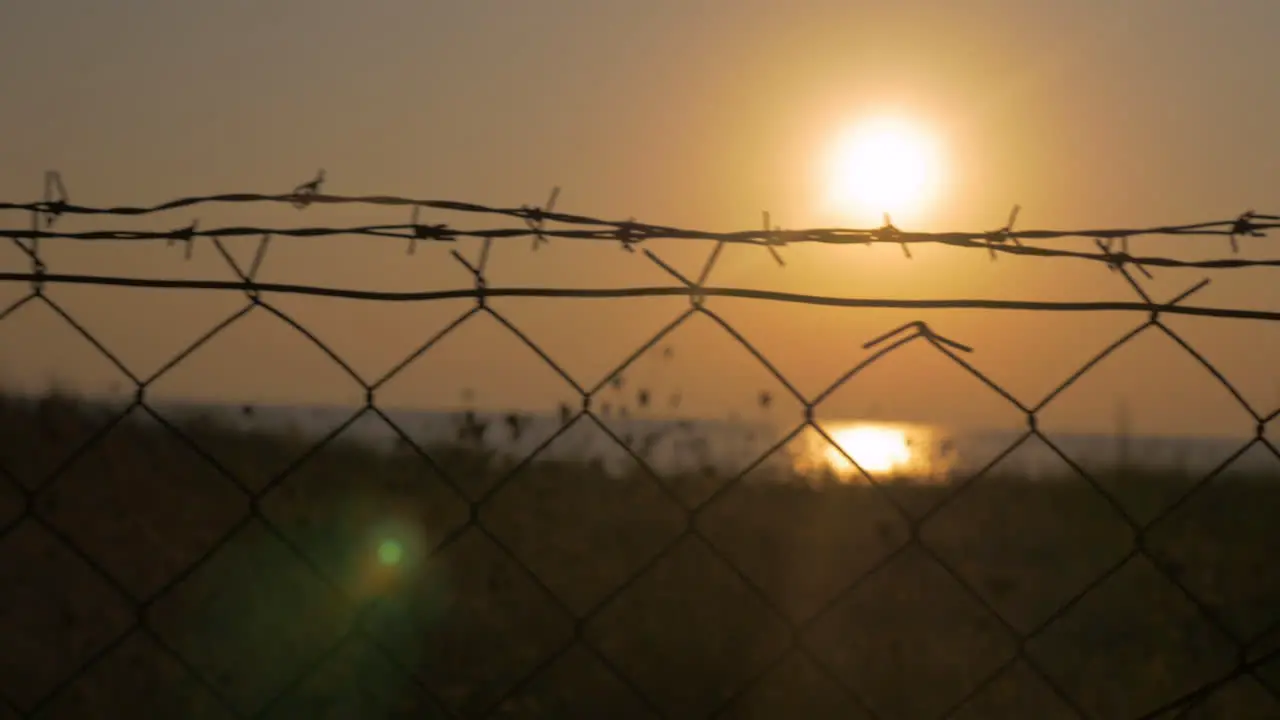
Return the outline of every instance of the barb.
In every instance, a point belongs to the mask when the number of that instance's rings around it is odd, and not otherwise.
[[[301,184],[296,187],[290,197],[290,201],[295,208],[302,209],[310,205],[319,194],[319,190],[325,179],[325,173],[324,169],[320,169],[312,180]]]
[[[645,239],[645,233],[641,226],[634,222],[634,217],[623,223],[619,224],[617,230],[612,234],[620,244],[622,249],[630,254],[635,252],[634,246]],[[561,237],[570,237],[570,235],[565,234]]]
[[[772,231],[770,228],[770,216],[768,211],[763,211],[763,223],[764,229],[769,235],[766,247],[779,267],[785,267],[785,263],[776,246],[782,246],[787,244],[788,238],[784,235],[780,226],[773,226]]]
[[[521,206],[526,215],[525,221],[530,231],[535,234],[531,249],[535,251],[542,245],[550,242],[544,233],[546,215],[553,212],[555,205],[560,193],[560,187],[556,186],[552,190],[548,200],[542,208],[527,206]]]
[[[167,236],[167,246],[173,246],[176,242],[180,242],[184,244],[184,259],[189,260],[193,257],[194,241],[197,236],[198,220],[194,220],[186,227],[175,230]],[[216,235],[212,235],[212,239],[216,241],[220,238]]]
[[[1153,279],[1152,275],[1143,267],[1142,263],[1129,256],[1127,237],[1120,238],[1122,248],[1120,252],[1113,251],[1114,238],[1105,242],[1099,239],[1095,239],[1095,244],[1102,253],[1110,270],[1120,272],[1128,277],[1124,272],[1124,266],[1132,263],[1147,279]]]
[[[51,227],[64,212],[69,202],[69,195],[59,172],[55,171],[47,171],[45,178],[44,200],[39,211],[43,216],[45,221],[45,227]]]
[[[904,254],[907,259],[913,259],[904,235],[892,222],[889,213],[884,213],[884,225],[873,233],[872,239],[877,242],[895,242],[900,244]]]
[[[456,238],[449,228],[447,224],[423,224],[419,221],[421,206],[415,205],[412,210],[410,227],[412,232],[407,248],[407,254],[413,256],[416,252],[417,244],[422,241],[455,242]]]
[[[1251,208],[1239,216],[1233,223],[1229,235],[1230,244],[1233,254],[1238,253],[1239,249],[1237,238],[1240,236],[1259,237],[1265,236],[1262,230],[1267,226],[1255,224],[1253,221],[1257,216]]]
[[[992,261],[997,260],[996,246],[1011,242],[1016,246],[1023,247],[1017,236],[1013,234],[1013,227],[1020,212],[1020,205],[1014,204],[1006,223],[1002,228],[992,231],[988,234],[987,241],[989,256]]]

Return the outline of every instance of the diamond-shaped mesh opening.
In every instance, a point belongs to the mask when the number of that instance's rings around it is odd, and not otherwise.
[[[992,391],[991,380],[974,363],[978,359],[943,343],[933,344],[925,336],[902,341],[898,346],[877,347],[822,398],[816,415],[822,441],[811,450],[842,476],[858,481],[876,481],[904,509],[918,517],[950,495],[949,486],[989,465],[1024,434],[1025,415],[1012,400]]]
[[[687,528],[687,513],[640,462],[623,454],[610,469],[599,463],[554,459],[557,444],[575,442],[574,430],[606,436],[599,444],[608,444],[606,432],[591,419],[584,418],[547,448],[547,455],[521,468],[484,504],[479,520],[534,574],[578,615],[586,613],[633,576]],[[536,516],[528,509],[537,508]]]
[[[1147,523],[1165,511],[1199,480],[1237,452],[1253,433],[1256,420],[1223,383],[1169,336],[1154,326],[1127,340],[1057,394],[1037,413],[1040,429],[1056,447],[1109,491],[1131,516]]]
[[[1014,403],[996,392],[988,383],[994,381],[985,370],[982,350],[966,351],[949,345],[942,339],[936,342],[915,332],[904,332],[898,336],[886,338],[863,350],[849,362],[835,386],[822,398],[819,417],[831,421],[855,419],[867,421],[918,423],[952,433],[965,429],[1017,430],[1026,426],[1023,416]],[[964,464],[970,467],[984,465],[990,456],[971,454]],[[947,325],[944,321],[936,330],[944,336]],[[956,448],[972,453],[979,448]]]
[[[50,291],[15,305],[0,305],[0,313],[8,311],[0,322],[0,360],[5,364],[0,378],[6,390],[34,394],[49,388],[77,394],[89,394],[104,400],[118,400],[132,392],[131,367],[89,327],[65,307],[59,292]]]
[[[530,338],[567,374],[587,389],[601,385],[619,365],[658,335],[673,321],[688,310],[688,299],[676,297],[634,298],[586,301],[566,304],[556,300],[498,297],[489,302],[493,310]],[[663,373],[653,373],[653,411],[669,407],[676,383],[683,375],[668,376],[668,372],[682,370],[681,363],[667,363]],[[612,410],[621,411],[624,404],[615,400]],[[598,280],[589,285],[599,287]],[[634,378],[639,382],[644,373]],[[631,411],[640,410],[632,404]],[[686,383],[686,389],[695,387]]]
[[[973,589],[1021,633],[1029,633],[1055,615],[1061,607],[1129,554],[1133,546],[1133,529],[1094,487],[1078,476],[1037,437],[1031,437],[936,509],[922,524],[920,540],[971,585]]]
[[[122,593],[71,548],[32,519],[23,521],[0,539],[0,629],[0,668],[0,694],[24,712],[33,708],[122,635],[134,621],[133,606]]]
[[[533,677],[522,689],[500,704],[490,716],[496,718],[562,717],[567,718],[617,718],[621,720],[650,720],[659,717],[635,691],[604,664],[596,654],[577,644]]]
[[[381,416],[369,412],[304,459],[261,499],[262,515],[305,556],[351,596],[368,602],[391,590],[403,577],[427,565],[434,549],[471,519],[467,502],[434,469],[429,458],[423,457],[416,447],[387,440],[399,437]]]
[[[848,312],[847,308],[799,304],[780,306],[754,298],[712,297],[705,304],[715,317],[743,337],[803,396],[811,398],[822,393],[870,353],[862,344],[864,340],[878,336],[888,328],[919,320],[922,314],[915,310],[878,309],[870,313]],[[848,396],[835,403],[833,412],[842,418],[861,417],[870,409],[892,413],[896,400],[888,393],[879,393],[872,383],[871,388],[874,400]],[[788,292],[808,292],[814,288],[795,274],[764,272],[751,278],[765,283],[774,278]],[[711,276],[724,278],[735,274],[731,269],[721,267]],[[903,408],[909,412],[922,409],[918,403],[915,408]],[[938,316],[944,327],[951,324]],[[931,403],[923,409],[938,409]],[[794,415],[779,413],[787,420]]]
[[[419,350],[425,342],[448,329],[460,317],[474,309],[474,302],[463,299],[423,303],[353,303],[342,298],[308,297],[272,293],[265,296],[271,304],[299,325],[323,340],[326,346],[359,376],[371,382],[382,376]],[[409,284],[398,278],[386,278],[387,284],[421,288],[423,280],[419,277]],[[460,374],[451,380],[458,386],[467,386],[468,378]],[[388,410],[396,406],[391,397],[381,399]]]
[[[377,381],[376,401],[413,444],[423,449],[439,467],[472,501],[482,498],[502,478],[532,454],[539,452],[581,408],[581,393],[517,333],[492,314],[480,312],[467,317],[444,334],[423,339],[435,341],[404,364],[393,367]],[[587,459],[600,451],[589,446],[561,447]],[[503,372],[477,372],[475,368],[493,368],[499,358]]]
[[[174,718],[191,718],[195,720],[230,720],[238,715],[223,704],[217,695],[151,638],[141,632],[136,632],[91,666],[60,694],[37,716],[51,720],[93,717]]]
[[[901,512],[875,487],[864,482],[821,481],[802,469],[794,469],[795,461],[783,458],[781,462],[760,465],[712,501],[698,517],[697,530],[796,623],[810,618],[844,589],[902,547],[909,539],[910,529]],[[779,452],[802,461],[813,443],[799,437]]]
[[[154,290],[145,288],[72,286],[51,290],[49,294],[63,310],[139,379],[145,379],[157,373],[209,331],[246,310],[250,302],[240,293],[169,292],[160,303]],[[138,255],[144,267],[133,266],[130,272],[161,277],[185,276],[195,278],[200,276],[172,258],[155,258],[154,254],[165,255],[162,249],[151,246]],[[134,388],[127,381],[110,378],[101,388],[118,393],[130,394]],[[67,358],[63,363],[80,365],[89,359],[87,351],[80,357]],[[96,273],[103,271],[88,264],[80,271]],[[263,364],[258,372],[269,374],[277,371]],[[213,276],[224,275],[224,271],[213,269]],[[205,387],[216,376],[205,376]],[[84,377],[77,366],[74,377]],[[63,266],[59,271],[74,272],[70,268]]]
[[[471,528],[438,551],[418,570],[383,596],[363,621],[369,633],[454,713],[484,714],[527,677],[566,648],[573,638],[572,618],[534,576],[512,559],[481,529]]]
[[[294,463],[312,451],[315,445],[347,424],[365,404],[361,384],[315,342],[264,307],[258,307],[226,326],[153,381],[148,390],[148,406],[160,417],[179,428],[184,436],[252,491],[258,492]],[[290,357],[287,365],[269,361],[276,357]],[[217,386],[210,388],[210,378],[219,378]]]
[[[74,459],[59,476],[46,485],[36,498],[35,510],[137,599],[149,598],[212,549],[248,511],[248,501],[239,488],[204,457],[145,412],[135,409]]]
[[[302,682],[294,687],[274,702],[263,716],[268,720],[293,720],[297,718],[349,717],[354,718],[422,718],[426,720],[449,717],[419,684],[369,642],[353,638],[346,642]]]
[[[316,660],[350,633],[354,616],[352,606],[288,546],[282,543],[261,521],[253,520],[228,539],[209,559],[151,606],[147,618],[149,626],[240,713],[257,713],[295,683]]]
[[[1273,359],[1280,350],[1280,324],[1254,321],[1248,319],[1185,315],[1169,315],[1161,318],[1161,323],[1230,383],[1250,406],[1264,416],[1280,407],[1280,385],[1275,381]],[[1207,300],[1212,290],[1216,290],[1220,301],[1230,302],[1222,293],[1227,283],[1206,289],[1203,296],[1196,296],[1202,300]],[[1240,341],[1247,337],[1247,350],[1243,351]]]
[[[799,653],[791,653],[755,685],[730,703],[719,717],[741,720],[790,717],[821,718],[846,718],[850,720],[865,720],[871,717],[854,698],[815,663]]]
[[[900,322],[926,318],[938,332],[973,349],[972,353],[956,352],[958,356],[987,372],[1003,391],[1027,404],[1038,402],[1093,359],[1112,341],[1123,338],[1142,322],[1143,316],[1129,313],[1089,313],[985,312],[965,309],[935,314],[918,311],[905,313]],[[1051,282],[1020,287],[1005,284],[1006,279],[1019,273],[1009,264],[998,262],[975,270],[990,271],[967,278],[972,285],[971,294],[1012,299],[1099,300],[1106,299],[1127,300],[1126,288],[1112,286],[1104,281],[1085,284],[1063,283],[1052,277]],[[887,321],[868,330],[862,337],[872,337],[894,323]],[[1025,272],[1044,271],[1038,262],[1030,260]],[[954,269],[948,269],[948,276],[956,274]],[[1025,259],[1012,257],[1015,264]],[[1102,429],[1111,430],[1109,422]]]
[[[1003,623],[941,566],[914,545],[850,590],[808,628],[803,642],[832,673],[856,693],[873,712],[882,717],[937,717],[965,698],[1014,656],[1017,640]]]
[[[789,633],[775,611],[701,540],[691,536],[685,538],[587,623],[586,639],[663,712],[670,716],[702,717],[734,697],[748,682],[769,668],[787,648]]]
[[[1273,691],[1269,691],[1255,679],[1249,676],[1245,676],[1230,682],[1198,702],[1183,714],[1178,711],[1171,712],[1168,717],[1172,718],[1179,717],[1188,720],[1235,720],[1267,720],[1280,716],[1280,702]]]
[[[603,423],[658,472],[665,483],[691,508],[707,500],[725,481],[745,471],[796,425],[801,413],[800,402],[760,358],[754,356],[737,336],[726,330],[710,312],[693,313],[609,379],[592,403]],[[717,358],[714,363],[705,362],[708,357]]]
[[[57,306],[37,298],[0,322],[0,348],[24,348],[23,353],[4,353],[5,373],[0,389],[0,433],[5,439],[0,445],[0,467],[28,488],[37,488],[120,417],[127,404],[120,392],[132,390],[130,376],[98,350],[89,339],[56,310]]]
[[[1275,484],[1276,471],[1280,469],[1280,460],[1268,449],[1257,445],[1149,527],[1146,545],[1170,575],[1209,608],[1241,638],[1250,638],[1280,621],[1280,578],[1272,548],[1280,547],[1280,532],[1275,523],[1280,514],[1280,497]]]
[[[1057,691],[1024,661],[1018,660],[1010,665],[959,708],[951,717],[957,720],[1021,720],[1025,718],[1042,718],[1046,720],[1079,720],[1080,716]]]
[[[1088,712],[1098,717],[1133,718],[1144,714],[1179,696],[1188,689],[1214,680],[1233,666],[1238,647],[1209,621],[1200,610],[1149,561],[1139,555],[1104,580],[1027,644],[1031,658],[1072,698]]]

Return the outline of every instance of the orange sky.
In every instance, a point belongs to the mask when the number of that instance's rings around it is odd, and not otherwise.
[[[73,200],[91,205],[147,204],[180,195],[233,191],[285,192],[325,167],[328,191],[341,194],[389,193],[508,206],[541,202],[554,184],[564,187],[558,209],[602,217],[725,230],[757,227],[762,209],[789,228],[866,220],[829,217],[819,209],[824,153],[842,130],[866,116],[893,111],[930,128],[946,149],[949,187],[925,213],[893,219],[904,228],[982,230],[1000,226],[1014,202],[1023,205],[1020,227],[1093,227],[1191,222],[1280,208],[1280,96],[1273,86],[1280,50],[1267,34],[1280,18],[1280,5],[1262,0],[1209,5],[1188,0],[1026,2],[765,2],[761,0],[607,2],[168,2],[67,0],[3,5],[0,25],[0,199],[36,200],[46,168],[62,171]],[[710,303],[808,394],[816,392],[864,356],[861,343],[902,322],[920,319],[976,349],[972,362],[1030,405],[1141,317],[1008,312],[835,310],[718,299]],[[1084,262],[1005,258],[992,265],[984,254],[921,248],[909,263],[896,248],[793,248],[782,270],[762,250],[728,249],[711,283],[849,296],[1129,300],[1133,294],[1113,273]],[[1044,427],[1112,429],[1118,401],[1127,401],[1137,430],[1249,433],[1253,424],[1212,379],[1166,339],[1152,335],[1122,352],[1044,412]],[[359,402],[363,393],[293,331],[264,314],[248,319],[154,384],[155,395],[241,401]],[[387,405],[456,405],[464,387],[484,406],[548,407],[573,394],[488,319],[472,324],[383,390]],[[154,372],[169,356],[244,303],[233,294],[52,287],[48,292],[140,376]],[[833,397],[823,413],[1000,426],[1021,422],[1011,408],[922,345],[894,356]],[[494,305],[588,386],[687,305],[661,298],[637,301],[504,301]],[[406,257],[400,242],[278,241],[262,269],[261,280],[396,290],[465,286],[467,277],[439,246]],[[682,410],[706,414],[751,413],[759,390],[783,391],[722,331],[701,318],[672,337],[673,357],[648,356],[631,375],[632,386],[683,395]],[[269,297],[373,379],[469,304],[389,305]],[[127,384],[45,308],[30,307],[0,324],[0,377],[29,388],[58,381],[89,391]],[[611,286],[670,282],[641,256],[564,240],[534,254],[519,240],[498,250],[491,264],[493,285]],[[1280,381],[1273,369],[1280,329],[1260,322],[1169,320],[1263,410],[1280,404]],[[187,264],[178,249],[60,244],[46,248],[51,271],[231,278],[206,243]],[[406,221],[399,211],[242,207],[198,210],[201,227]],[[1195,303],[1277,309],[1280,293],[1265,269],[1219,272]],[[1139,253],[1225,257],[1226,241],[1136,241]],[[63,229],[179,227],[193,216],[177,213],[153,222],[66,218]],[[711,246],[669,243],[653,246],[667,261],[693,275]],[[1157,297],[1171,297],[1204,275],[1162,270],[1148,286]],[[28,265],[13,248],[0,248],[0,270],[25,271]],[[1267,239],[1245,241],[1247,257],[1273,257]],[[439,216],[426,220],[476,226],[483,218]],[[0,305],[26,290],[0,286]],[[7,213],[0,225],[21,227],[28,219]]]

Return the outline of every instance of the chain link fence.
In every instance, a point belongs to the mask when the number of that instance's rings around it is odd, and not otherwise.
[[[551,205],[507,209],[386,197],[349,198],[319,194],[323,174],[289,194],[191,197],[153,207],[95,208],[72,205],[55,174],[43,202],[0,204],[0,210],[30,214],[31,226],[0,231],[32,264],[0,273],[0,286],[30,288],[0,319],[44,305],[133,381],[131,403],[110,412],[69,396],[0,399],[0,717],[365,718],[415,717],[1280,718],[1280,579],[1270,553],[1279,547],[1277,486],[1229,480],[1233,461],[1258,447],[1280,456],[1265,431],[1280,411],[1259,411],[1163,319],[1175,313],[1278,321],[1280,314],[1186,305],[1203,283],[1161,304],[1134,277],[1152,267],[1235,267],[1276,264],[1237,258],[1194,262],[1130,255],[1126,239],[1147,234],[1252,237],[1280,223],[1252,212],[1227,222],[1175,227],[1077,232],[1013,231],[921,235],[886,226],[864,231],[761,231],[720,234],[555,213]],[[1146,318],[1033,405],[1016,398],[965,358],[971,349],[915,321],[865,343],[870,355],[818,395],[805,396],[707,301],[719,296],[852,307],[959,307],[1130,311]],[[1256,421],[1256,434],[1216,470],[1195,480],[1099,477],[1038,428],[1039,413],[1104,358],[1149,332],[1167,335],[1213,375]],[[706,280],[726,243],[760,244],[781,264],[783,248],[799,242],[842,244],[937,243],[997,254],[1068,257],[1104,263],[1134,288],[1135,302],[1057,304],[1008,301],[867,301],[709,287]],[[664,471],[600,409],[636,361],[695,316],[719,325],[805,408],[792,429],[738,472]],[[947,484],[915,485],[892,481],[862,467],[815,417],[816,408],[859,373],[910,345],[931,347],[1026,416],[1026,432],[983,468]],[[318,441],[174,415],[148,398],[154,383],[248,315],[270,316],[309,340],[364,391],[365,405]],[[500,429],[471,414],[452,442],[425,443],[377,403],[379,390],[455,330],[484,316],[500,324],[578,391],[580,406],[562,406],[558,424],[526,457],[497,462],[479,441]],[[479,258],[452,255],[476,279],[473,290],[398,294],[262,283],[255,280],[272,236],[389,236],[410,245],[482,238]],[[687,296],[689,307],[596,386],[583,385],[488,300],[497,297],[640,297]],[[136,374],[57,301],[57,286],[75,284],[244,294],[244,305],[148,377]],[[476,304],[381,377],[368,379],[267,297],[284,294],[420,301],[473,297]],[[538,247],[556,238],[609,242],[646,256],[678,281],[676,287],[593,290],[490,287],[486,272],[491,245],[523,238]],[[218,203],[352,203],[412,209],[409,224],[335,228],[184,228],[173,231],[62,231],[65,215],[135,217]],[[231,282],[63,275],[46,265],[42,242],[160,242],[214,246],[239,279]],[[864,481],[823,484],[751,482],[783,448],[806,433],[823,438]],[[1001,478],[998,464],[1020,446],[1039,441],[1074,471],[1073,482],[1046,486]],[[623,476],[605,479],[601,466],[544,452],[574,427],[594,428],[630,459]],[[700,278],[687,278],[642,245],[655,237],[714,243]],[[471,231],[419,222],[422,208],[513,218],[523,226]],[[357,422],[383,425],[400,442],[377,453],[346,436]],[[222,242],[234,236],[263,237],[253,262],[242,268]],[[1089,237],[1097,253],[1044,248],[1026,242],[1055,237]],[[519,434],[522,419],[510,416],[505,432]]]

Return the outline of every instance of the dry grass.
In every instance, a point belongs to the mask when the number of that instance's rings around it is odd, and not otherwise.
[[[133,717],[224,718],[238,713],[276,718],[434,717],[432,694],[459,716],[478,717],[518,686],[492,717],[653,717],[638,692],[667,717],[700,717],[729,700],[726,718],[863,717],[835,680],[854,690],[879,718],[936,718],[994,673],[998,679],[967,701],[955,717],[975,720],[1077,717],[1018,652],[1028,658],[1093,718],[1131,718],[1227,670],[1236,660],[1233,636],[1252,639],[1280,619],[1280,573],[1273,568],[1280,543],[1280,486],[1248,478],[1222,478],[1166,513],[1190,485],[1185,479],[1128,475],[1103,479],[1130,513],[1151,526],[1141,542],[1155,560],[1136,554],[1133,529],[1080,479],[1036,485],[998,478],[983,479],[947,503],[953,488],[893,483],[887,493],[923,523],[910,522],[874,487],[768,482],[748,477],[691,517],[686,510],[716,493],[725,478],[697,474],[656,482],[641,471],[606,480],[587,463],[535,461],[480,505],[501,474],[488,454],[460,446],[428,448],[450,482],[412,449],[383,453],[339,440],[275,480],[308,450],[301,438],[236,431],[207,422],[182,427],[201,454],[139,411],[65,464],[107,419],[70,398],[51,396],[38,405],[0,400],[0,662],[0,694],[24,714],[72,677],[51,703],[40,705],[39,718]],[[1229,685],[1190,718],[1280,718],[1280,703],[1252,677]],[[390,539],[406,550],[402,564],[387,569],[376,562],[378,545]],[[1119,569],[1062,614],[1063,605],[1117,564]],[[1280,663],[1272,663],[1262,680],[1280,692]],[[227,475],[264,494],[253,504]],[[1209,622],[1186,590],[1218,619]]]

